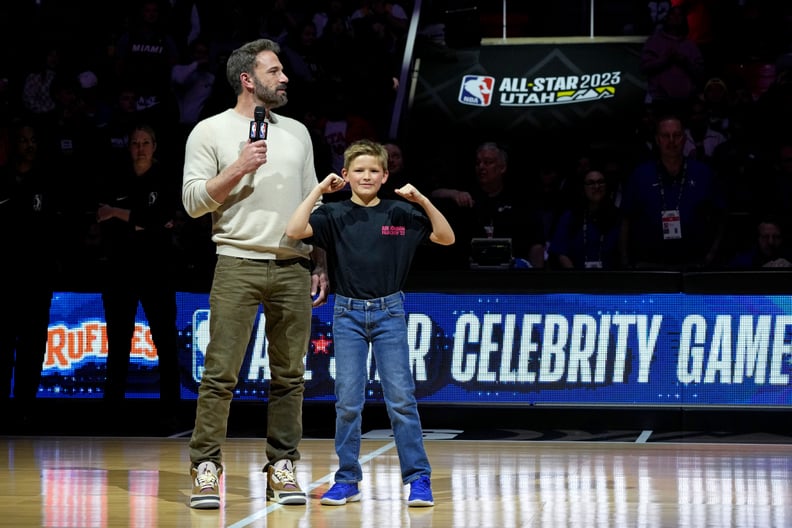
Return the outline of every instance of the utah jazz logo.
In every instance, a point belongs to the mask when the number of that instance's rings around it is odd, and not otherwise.
[[[490,105],[495,79],[489,76],[466,75],[462,78],[459,97],[459,102],[464,104],[484,107]]]

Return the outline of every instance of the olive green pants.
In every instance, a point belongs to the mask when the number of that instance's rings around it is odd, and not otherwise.
[[[195,466],[207,460],[220,465],[222,461],[222,447],[227,435],[227,425],[232,397],[251,338],[259,306],[263,304],[268,358],[271,375],[268,394],[266,447],[267,463],[282,459],[300,460],[298,445],[302,436],[302,409],[304,389],[305,356],[307,352],[311,328],[312,302],[310,294],[310,273],[308,260],[258,261],[219,255],[210,295],[210,338],[205,355],[204,368],[198,392],[195,426],[189,445],[191,463]]]

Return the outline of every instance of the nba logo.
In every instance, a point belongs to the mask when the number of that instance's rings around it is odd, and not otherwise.
[[[462,78],[459,97],[459,102],[468,105],[485,107],[490,105],[495,79],[489,76],[466,75]]]
[[[249,139],[252,141],[265,140],[267,139],[268,123],[264,121],[258,122],[252,121],[250,122]]]
[[[192,377],[195,382],[200,383],[203,371],[205,353],[209,339],[209,325],[210,311],[206,309],[199,309],[194,312],[192,324],[193,328],[192,343]]]

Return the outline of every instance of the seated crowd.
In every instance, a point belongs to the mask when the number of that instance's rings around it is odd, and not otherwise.
[[[94,288],[113,250],[100,221],[114,173],[127,171],[130,132],[144,123],[156,138],[155,158],[168,183],[162,192],[171,198],[179,195],[184,141],[195,122],[234,104],[225,77],[225,60],[230,50],[250,38],[265,37],[279,41],[289,82],[290,102],[283,111],[305,123],[313,137],[317,175],[338,171],[345,146],[364,137],[387,144],[390,160],[390,188],[407,181],[428,192],[451,221],[459,241],[452,248],[421,248],[416,258],[415,269],[552,269],[556,270],[705,269],[741,269],[791,266],[784,237],[792,212],[792,107],[792,68],[781,67],[763,92],[754,94],[740,79],[726,71],[722,57],[698,51],[676,7],[646,42],[640,63],[647,80],[646,102],[635,110],[634,128],[607,146],[590,141],[551,150],[523,148],[525,138],[481,137],[476,148],[451,160],[413,160],[409,137],[391,138],[388,132],[398,82],[411,5],[379,0],[306,2],[255,7],[234,1],[229,10],[247,24],[229,24],[226,16],[201,3],[144,0],[128,12],[113,13],[110,42],[81,43],[77,49],[67,38],[44,40],[33,61],[6,67],[0,86],[0,193],[35,167],[42,189],[30,191],[49,213],[30,224],[18,211],[9,217],[15,236],[29,245],[45,246],[57,265],[47,268],[65,288]],[[173,199],[168,230],[182,289],[207,287],[215,261],[208,218],[190,219]],[[162,43],[155,53],[139,53],[152,41]]]

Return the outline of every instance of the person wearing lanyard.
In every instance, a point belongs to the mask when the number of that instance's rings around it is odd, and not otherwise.
[[[705,162],[685,158],[683,151],[685,139],[683,122],[677,115],[668,114],[657,119],[655,139],[658,147],[658,159],[644,162],[637,166],[628,180],[621,208],[623,215],[620,243],[622,266],[629,268],[654,269],[685,269],[711,266],[719,255],[719,249],[723,233],[726,205],[724,195],[711,167]]]
[[[562,213],[550,244],[550,261],[554,267],[565,269],[612,269],[618,267],[618,240],[620,229],[620,213],[613,203],[608,192],[608,182],[602,171],[593,168],[585,172],[582,182],[582,191],[579,195],[580,199],[574,206]]]

